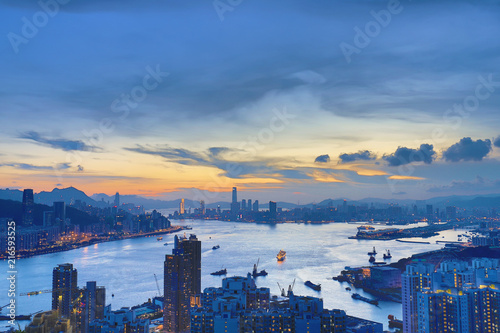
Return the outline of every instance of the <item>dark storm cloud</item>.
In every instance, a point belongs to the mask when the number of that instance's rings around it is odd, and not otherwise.
[[[431,164],[436,154],[433,145],[429,144],[422,144],[419,149],[415,149],[404,147],[399,147],[394,154],[388,155],[383,156],[383,159],[387,161],[390,166],[399,166],[408,164],[416,162],[423,162],[427,164]]]
[[[317,163],[328,163],[330,160],[330,158],[328,154],[324,155],[321,155],[317,157],[316,158],[314,162]]]
[[[494,146],[496,147],[500,147],[500,136],[498,137],[494,140]]]
[[[253,161],[233,161],[224,158],[223,154],[228,152],[245,154],[241,150],[225,147],[211,147],[205,152],[201,153],[195,152],[185,149],[171,147],[167,145],[153,146],[139,146],[132,148],[123,148],[126,150],[138,153],[163,157],[166,161],[186,165],[214,167],[222,171],[222,175],[231,178],[260,177],[268,178],[277,177],[281,177],[289,179],[310,179],[311,177],[307,175],[306,171],[285,169],[274,166],[277,160],[269,159],[264,159]]]
[[[353,162],[357,160],[374,160],[376,159],[376,155],[370,151],[368,150],[364,150],[366,151],[359,151],[356,153],[352,153],[350,154],[346,153],[339,155],[340,161],[342,163],[346,163]]]
[[[78,140],[54,139],[50,139],[41,135],[35,131],[30,131],[20,135],[19,138],[31,140],[39,144],[53,148],[57,149],[61,149],[65,151],[89,151],[94,149],[94,147],[89,146],[82,141]]]
[[[469,137],[465,137],[458,142],[447,149],[443,154],[443,158],[447,161],[451,162],[468,161],[480,161],[488,155],[492,149],[491,140],[488,139],[484,140],[478,140],[474,141]]]

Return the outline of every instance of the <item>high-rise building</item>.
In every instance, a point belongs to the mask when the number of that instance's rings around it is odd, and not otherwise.
[[[90,332],[89,325],[92,321],[98,319],[104,319],[105,299],[105,287],[98,287],[95,281],[89,281],[86,283],[86,287],[81,290],[82,296],[81,308],[80,317],[78,323],[81,328],[81,332]]]
[[[34,200],[33,189],[24,189],[23,193],[22,210],[22,225],[27,226],[31,226],[33,225],[34,217],[33,218],[34,212]]]
[[[73,265],[69,263],[59,265],[53,269],[52,296],[52,310],[59,310],[59,314],[68,318],[74,305],[74,301],[78,298],[77,275],[77,270],[73,268]]]
[[[456,219],[456,207],[454,206],[447,206],[446,209],[446,217],[449,221],[450,220]]]
[[[116,192],[114,202],[114,206],[116,206],[118,208],[120,205],[120,196],[118,192]]]
[[[181,215],[185,214],[185,199],[182,198],[179,204],[179,214]]]
[[[418,312],[417,293],[425,288],[431,287],[432,283],[432,274],[434,271],[434,265],[425,263],[418,263],[414,264],[411,264],[406,267],[406,271],[401,276],[402,291],[403,333],[414,333],[418,332]]]
[[[245,199],[242,199],[241,206],[241,210],[245,211],[247,208],[247,203]]]
[[[64,226],[66,217],[66,209],[64,200],[59,202],[55,202],[53,203],[54,211],[54,217],[56,224],[57,224],[62,227]]]
[[[252,206],[252,199],[248,199],[247,202],[247,209],[248,211],[252,211],[253,207]]]
[[[205,203],[204,200],[201,200],[200,203],[200,213],[201,215],[205,215],[206,211],[205,207]]]
[[[195,301],[195,296],[201,294],[201,243],[194,234],[188,238],[175,236],[174,240],[175,244],[171,255],[166,255],[164,266],[164,330],[174,333],[189,332],[190,320],[189,311],[191,306]]]
[[[232,203],[234,203],[238,202],[237,197],[237,189],[238,188],[234,187],[232,189]]]
[[[253,204],[253,211],[254,211],[258,212],[259,210],[259,200],[255,200]]]
[[[277,206],[276,202],[270,201],[269,202],[269,207],[270,217],[272,218],[276,218],[277,214]]]

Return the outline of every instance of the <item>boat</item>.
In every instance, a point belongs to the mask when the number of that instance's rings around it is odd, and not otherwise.
[[[218,271],[210,273],[210,275],[219,276],[228,274],[227,273],[227,269],[223,268],[225,269],[222,269]]]
[[[371,256],[378,254],[377,253],[375,249],[375,247],[373,247],[373,251],[371,252],[366,253]]]
[[[383,255],[384,260],[385,259],[389,259],[393,257],[392,256],[390,253],[390,250],[387,250],[387,253]]]
[[[214,250],[218,249],[221,247],[218,245],[216,245],[211,248]]]
[[[321,290],[321,284],[315,284],[308,280],[304,284],[308,287],[309,287],[314,290],[319,291]]]
[[[286,252],[282,250],[280,250],[276,257],[278,261],[284,261],[286,258]]]
[[[187,230],[191,230],[194,229],[190,226],[185,226],[184,229]]]
[[[378,301],[377,300],[369,299],[358,294],[359,293],[355,293],[350,296],[354,299],[359,300],[369,303],[369,304],[378,305]]]
[[[163,244],[165,245],[163,246],[168,246],[168,242],[167,242]]]
[[[16,322],[18,320],[20,320],[24,321],[31,320],[31,315],[16,315],[15,318]],[[0,315],[0,321],[10,321],[13,319],[8,315]]]
[[[372,226],[368,225],[363,225],[357,228],[359,232],[360,231],[372,231],[376,229]]]
[[[346,291],[350,291],[353,290],[349,287],[346,287],[345,289]]]
[[[161,237],[157,237],[157,241],[160,241],[164,238],[160,236]]]
[[[260,260],[260,258],[259,257],[257,264],[254,264],[252,273],[252,277],[266,276],[269,274],[264,270],[260,270],[262,271],[258,272],[258,264]]]
[[[389,328],[398,328],[403,329],[403,321],[399,319],[398,319],[394,316],[393,315],[389,315],[388,317],[389,321]]]
[[[369,259],[369,262],[372,263],[376,261],[375,257],[372,255],[371,255]]]

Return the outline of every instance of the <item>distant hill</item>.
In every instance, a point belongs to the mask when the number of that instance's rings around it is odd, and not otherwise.
[[[75,202],[75,200],[79,200],[93,206],[98,207],[107,207],[107,204],[101,202],[97,202],[91,198],[87,196],[84,192],[73,187],[70,187],[62,189],[54,188],[51,192],[43,191],[39,193],[34,193],[34,199],[35,203],[40,204],[51,206],[53,205],[53,202],[60,201],[64,201],[68,205]],[[4,189],[0,189],[0,199],[9,200],[22,201],[23,191],[18,190]]]
[[[22,222],[21,221],[22,209],[22,202],[18,201],[0,199],[0,218],[11,218],[18,223]],[[89,215],[87,213],[71,207],[66,207],[66,217],[71,219],[72,223],[80,225],[86,225],[96,223],[100,221],[97,218]],[[52,206],[45,205],[41,204],[35,204],[34,211],[34,225],[43,225],[43,212],[53,210]]]

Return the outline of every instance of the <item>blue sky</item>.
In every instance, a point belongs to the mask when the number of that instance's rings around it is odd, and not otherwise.
[[[206,202],[228,199],[232,185],[260,199],[308,202],[330,197],[364,198],[369,197],[424,199],[436,195],[500,193],[499,160],[500,112],[500,40],[499,1],[289,1],[281,4],[262,1],[80,1],[9,1],[0,1],[1,68],[0,85],[0,164],[2,187],[30,187],[40,190],[73,185],[90,193],[131,193],[168,198],[205,196]]]

